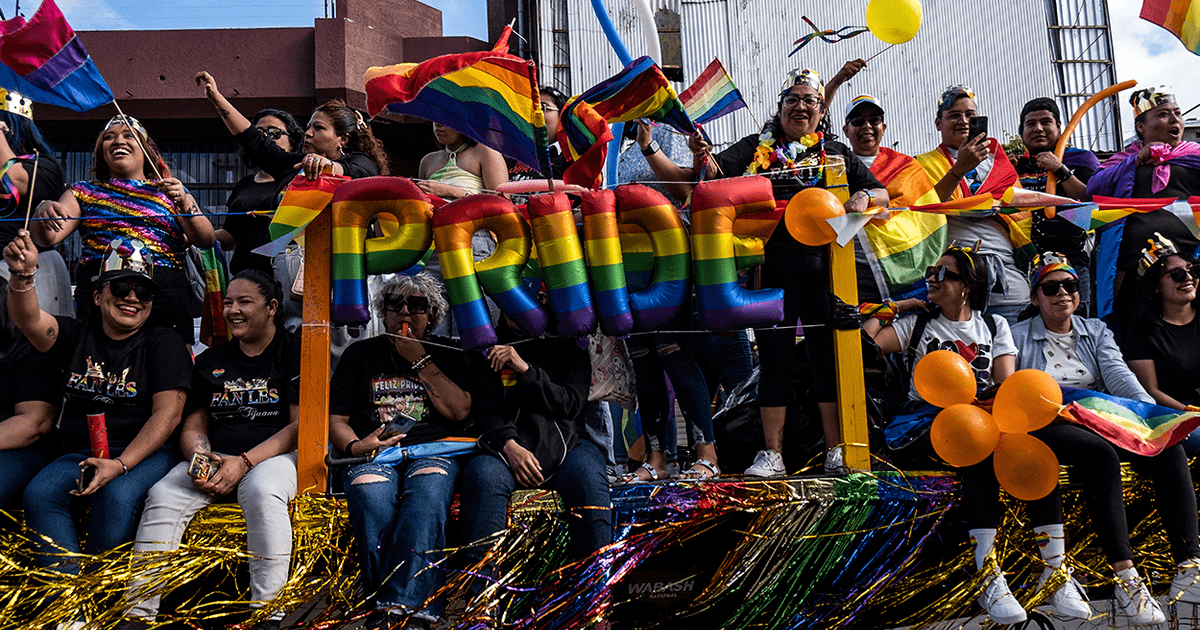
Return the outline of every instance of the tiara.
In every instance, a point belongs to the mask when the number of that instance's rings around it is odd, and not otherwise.
[[[32,120],[33,116],[32,109],[32,101],[17,92],[0,88],[0,110],[6,111]]]
[[[976,101],[976,97],[974,91],[969,87],[963,84],[956,84],[946,88],[942,93],[938,102],[940,110],[946,110],[953,106],[954,101],[963,96]]]
[[[784,96],[788,91],[797,85],[807,85],[819,93],[823,96],[824,86],[819,74],[814,70],[807,68],[801,69],[797,68],[789,72],[780,91],[780,97]]]
[[[148,138],[148,134],[140,122],[135,118],[131,116],[123,114],[119,114],[109,120],[104,127],[105,130],[118,125],[125,125],[132,128],[144,138]]]

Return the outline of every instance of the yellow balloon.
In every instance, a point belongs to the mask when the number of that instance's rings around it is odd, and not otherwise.
[[[922,8],[919,0],[870,0],[866,10],[866,19],[868,28],[879,39],[890,44],[901,44],[909,41],[915,37],[919,30],[922,22]]]

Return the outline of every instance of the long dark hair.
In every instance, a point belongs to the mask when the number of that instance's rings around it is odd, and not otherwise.
[[[9,131],[9,145],[18,156],[33,153],[35,148],[40,154],[53,158],[57,156],[55,149],[47,142],[34,122],[30,119],[4,110],[0,110],[0,122],[7,124]]]
[[[1158,289],[1160,280],[1165,273],[1166,261],[1174,256],[1196,265],[1199,261],[1187,257],[1182,254],[1176,253],[1163,257],[1150,266],[1142,277],[1138,280],[1139,291],[1136,310],[1140,319],[1158,325],[1163,323],[1162,316],[1161,295]]]
[[[291,144],[291,151],[295,152],[300,150],[304,135],[304,129],[290,113],[277,109],[267,108],[259,111],[251,118],[251,126],[256,126],[259,121],[268,116],[278,118],[284,125],[286,134]],[[243,162],[250,168],[258,168],[247,157],[239,148]]]
[[[255,285],[268,304],[274,299],[277,303],[277,307],[273,322],[278,332],[284,328],[283,300],[283,289],[279,281],[269,274],[259,269],[245,269],[234,276],[231,280],[244,280]]]
[[[345,102],[339,99],[333,99],[316,108],[313,113],[321,112],[328,116],[332,122],[335,133],[339,136],[348,135],[349,140],[346,146],[347,152],[361,152],[368,156],[377,166],[382,176],[390,174],[389,160],[383,145],[373,134],[370,127],[356,111],[346,106]]]
[[[988,276],[987,269],[978,253],[952,244],[942,255],[952,257],[955,261],[960,273],[963,277],[968,290],[968,306],[974,311],[982,313],[986,308],[988,296]]]
[[[151,180],[157,177],[154,170],[154,165],[158,166],[159,173],[164,178],[172,177],[171,171],[164,159],[158,147],[151,137],[138,131],[137,127],[127,125],[133,133],[140,138],[143,149],[143,177],[147,180]],[[92,172],[97,180],[108,180],[113,178],[107,163],[104,158],[102,147],[103,139],[108,127],[106,126],[97,137],[93,151],[93,159]]]

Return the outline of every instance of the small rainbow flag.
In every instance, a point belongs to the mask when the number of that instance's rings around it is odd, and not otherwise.
[[[1154,456],[1185,438],[1200,425],[1200,412],[1183,412],[1160,406],[1083,389],[1063,388],[1065,408],[1059,413],[1062,417],[1091,429],[1116,446],[1143,456]]]
[[[564,155],[570,163],[563,174],[563,182],[591,189],[600,189],[602,182],[602,173],[607,151],[607,143],[612,140],[612,133],[605,119],[590,105],[577,96],[571,99],[561,112],[558,135],[558,140]]]
[[[679,96],[689,117],[696,123],[702,124],[723,116],[745,107],[746,103],[724,66],[718,58],[714,58],[689,88]]]
[[[1144,0],[1142,9],[1140,13],[1141,18],[1158,25],[1169,31],[1179,39],[1191,53],[1200,55],[1200,0]]]
[[[690,134],[695,131],[695,127],[678,96],[657,65],[650,57],[641,57],[631,62],[618,74],[592,87],[578,97],[588,103],[609,123],[630,121],[643,118],[660,121],[685,134]]]
[[[370,67],[364,75],[368,114],[373,116],[386,109],[392,113],[410,115],[448,126],[499,152],[543,173],[549,173],[546,129],[537,86],[536,64],[530,61],[497,50],[446,55],[417,64],[407,63],[384,67]]]
[[[336,188],[344,181],[349,181],[350,177],[330,175],[321,175],[317,180],[309,180],[301,175],[293,178],[283,194],[271,223],[268,228],[272,241],[255,249],[254,252],[270,257],[274,256],[283,251],[292,240],[331,202]]]

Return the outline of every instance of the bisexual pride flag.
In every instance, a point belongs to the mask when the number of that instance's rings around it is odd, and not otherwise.
[[[37,102],[59,106],[82,112],[104,105],[114,100],[113,94],[75,33],[53,0],[45,0],[28,22],[21,15],[0,23],[0,86],[16,91]]]

